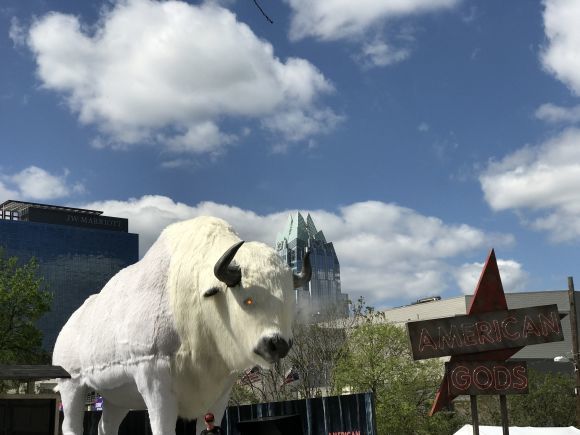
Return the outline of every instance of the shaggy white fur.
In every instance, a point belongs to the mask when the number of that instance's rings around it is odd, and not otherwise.
[[[99,294],[91,296],[71,317],[60,333],[55,345],[52,363],[62,366],[71,373],[71,379],[59,382],[65,417],[63,424],[63,435],[82,434],[82,413],[86,391],[94,389],[104,397],[103,413],[99,428],[99,435],[116,434],[120,423],[130,409],[148,409],[153,435],[174,434],[177,416],[202,422],[204,413],[210,411],[221,421],[237,371],[259,364],[269,366],[268,362],[253,351],[263,339],[275,336],[290,339],[294,295],[291,271],[278,257],[272,248],[257,242],[244,243],[235,255],[234,263],[241,267],[242,281],[237,287],[229,288],[215,277],[213,270],[215,264],[225,251],[240,240],[232,228],[222,220],[210,217],[201,217],[168,226],[141,261],[122,270],[109,281]],[[203,297],[204,292],[214,287],[220,291],[210,297]],[[252,297],[253,305],[243,303]]]

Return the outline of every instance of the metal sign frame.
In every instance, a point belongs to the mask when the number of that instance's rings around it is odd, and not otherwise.
[[[451,355],[459,355],[511,348],[516,348],[528,345],[539,344],[564,340],[558,308],[556,304],[506,310],[412,322],[407,322],[407,328],[410,339],[412,353],[415,360],[439,357]]]

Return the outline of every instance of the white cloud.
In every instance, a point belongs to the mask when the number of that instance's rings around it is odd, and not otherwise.
[[[436,218],[422,215],[410,209],[387,203],[369,201],[351,204],[334,213],[321,210],[314,210],[310,212],[318,228],[323,230],[328,240],[333,242],[341,265],[342,289],[353,297],[364,295],[367,301],[376,306],[383,306],[396,299],[412,300],[435,293],[442,293],[453,287],[453,268],[448,264],[449,260],[479,251],[486,252],[490,246],[499,246],[513,243],[513,236],[502,234],[490,234],[467,225],[450,225]],[[211,215],[221,217],[230,222],[245,240],[257,240],[272,245],[278,233],[284,228],[289,211],[282,211],[266,215],[260,215],[252,211],[212,202],[203,202],[193,206],[177,202],[165,196],[145,196],[127,201],[104,201],[81,205],[86,208],[102,210],[108,215],[125,217],[129,219],[130,231],[139,233],[141,254],[145,252],[164,227],[172,222],[202,215]]]
[[[479,15],[478,8],[475,6],[471,6],[468,12],[462,16],[462,21],[467,24],[471,24],[478,16]]]
[[[497,259],[498,268],[500,273],[502,284],[505,292],[524,291],[528,275],[520,263],[514,260],[509,260]],[[464,294],[473,294],[484,267],[484,263],[467,263],[462,265],[459,269],[454,272],[457,283]]]
[[[459,0],[364,0],[356,1],[334,0],[286,0],[292,10],[292,14],[290,34],[291,38],[296,40],[308,37],[314,37],[321,40],[335,40],[360,36],[373,27],[390,19],[408,16],[450,8],[458,4]]]
[[[223,146],[235,142],[238,138],[234,135],[225,134],[219,130],[218,126],[212,122],[208,121],[190,127],[184,134],[160,140],[165,142],[170,150],[176,152],[208,153],[219,154],[222,150]]]
[[[66,180],[70,172],[66,169],[62,175],[54,175],[41,168],[35,166],[31,166],[19,172],[11,175],[5,174],[0,174],[0,195],[4,196],[8,199],[39,200],[47,200],[68,197],[76,193],[82,193],[86,190],[81,183],[75,183],[71,184]],[[5,187],[7,185],[12,187]]]
[[[177,158],[179,159],[175,159],[164,161],[162,162],[160,166],[164,169],[172,169],[184,167],[197,167],[198,163],[200,163],[196,160],[188,159]]]
[[[16,199],[20,196],[16,190],[12,189],[7,186],[1,181],[1,176],[0,179],[0,203],[6,201],[4,200],[12,199]]]
[[[393,27],[397,27],[401,19],[425,13],[449,9],[458,4],[460,0],[362,0],[356,1],[334,0],[285,0],[292,10],[290,36],[291,40],[299,40],[309,37],[324,41],[346,40],[361,43],[359,53],[353,57],[366,68],[391,65],[407,59],[411,53],[411,44],[414,40],[411,28],[403,26],[399,34],[392,31]],[[389,43],[385,42],[384,27],[394,23],[390,32],[392,39]]]
[[[326,133],[334,129],[345,118],[337,115],[332,111],[328,109],[322,110],[304,111],[299,109],[294,109],[276,114],[265,119],[262,123],[263,128],[271,131],[275,133],[280,132],[286,140],[292,142],[302,141],[307,138],[317,134]]]
[[[140,234],[140,254],[143,255],[165,227],[174,222],[204,215],[208,215],[220,217],[233,224],[238,232],[248,240],[257,240],[272,244],[278,231],[284,227],[287,215],[283,213],[266,216],[260,216],[253,212],[244,210],[236,207],[209,202],[201,202],[194,206],[175,201],[165,196],[153,195],[147,195],[140,198],[133,198],[126,201],[111,200],[94,202],[80,206],[89,209],[103,210],[107,215],[129,218],[129,231]]]
[[[418,127],[417,126],[418,131],[422,132],[426,132],[430,130],[430,125],[425,122],[421,122],[423,123],[420,123]]]
[[[545,0],[544,20],[545,33],[548,39],[548,44],[542,52],[541,59],[545,68],[559,80],[566,84],[576,95],[580,96],[580,56],[578,56],[578,49],[580,42],[580,2],[573,0]]]
[[[580,123],[580,105],[572,107],[563,107],[548,103],[547,103],[542,105],[536,110],[535,115],[537,118],[547,122],[556,123]]]
[[[9,36],[13,43],[14,47],[18,47],[26,45],[26,30],[20,23],[17,17],[11,17],[11,23],[9,31]]]
[[[175,152],[188,153],[222,152],[225,146],[234,142],[237,135],[222,131],[218,122],[225,118],[240,119],[245,122],[279,116],[288,112],[329,113],[333,115],[319,120],[320,126],[305,134],[317,134],[330,130],[337,117],[330,109],[319,104],[320,96],[333,91],[333,86],[316,67],[304,59],[292,58],[282,61],[275,56],[271,44],[257,37],[248,26],[236,20],[235,15],[213,2],[193,6],[180,1],[122,0],[103,12],[100,21],[89,29],[77,17],[58,13],[50,13],[39,19],[29,28],[28,43],[37,61],[37,73],[44,87],[62,94],[81,122],[96,125],[103,136],[95,142],[100,145],[121,148],[144,143],[157,144]],[[280,128],[276,131],[283,134],[288,130]]]
[[[580,182],[580,129],[568,127],[555,137],[538,146],[533,147],[527,146],[506,157],[501,161],[491,163],[480,179],[487,200],[491,207],[497,210],[513,209],[518,211],[524,223],[535,229],[547,232],[552,240],[558,242],[576,240],[580,239],[580,192],[577,187]],[[572,93],[580,97],[580,58],[577,51],[580,46],[580,3],[573,0],[544,0],[545,9],[543,14],[545,31],[548,42],[541,52],[541,60],[545,69],[569,87]],[[539,107],[534,114],[537,118],[550,123],[575,124],[580,122],[580,106],[564,107],[549,103]],[[530,216],[523,215],[525,210]]]
[[[378,67],[394,64],[402,61],[406,59],[410,56],[411,50],[408,48],[396,48],[380,40],[375,40],[375,41],[364,43],[362,47],[360,56],[359,56],[365,67],[380,66]]]
[[[569,128],[556,137],[538,146],[527,146],[505,157],[499,161],[490,163],[479,179],[487,202],[495,210],[508,210],[529,211],[534,217],[524,219],[532,228],[549,232],[552,239],[556,241],[572,240],[580,238],[580,166],[580,129]]]

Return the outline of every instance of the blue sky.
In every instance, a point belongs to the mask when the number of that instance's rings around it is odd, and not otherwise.
[[[130,219],[130,230],[141,234],[141,255],[168,223],[204,214],[220,215],[234,225],[242,237],[272,244],[290,212],[311,213],[316,224],[334,244],[341,263],[343,291],[379,307],[401,305],[432,294],[450,297],[472,292],[489,250],[495,248],[506,291],[562,289],[579,270],[580,194],[580,3],[570,0],[513,2],[456,0],[367,0],[363,1],[311,0],[260,1],[262,7],[275,23],[269,23],[250,0],[188,2],[141,0],[86,2],[58,0],[3,0],[0,6],[0,200],[13,199],[87,207]]]

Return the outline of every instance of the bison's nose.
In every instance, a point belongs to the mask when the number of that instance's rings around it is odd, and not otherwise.
[[[292,340],[288,341],[278,335],[262,338],[254,350],[254,352],[262,357],[268,362],[273,363],[285,357],[292,345]]]

